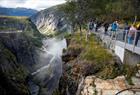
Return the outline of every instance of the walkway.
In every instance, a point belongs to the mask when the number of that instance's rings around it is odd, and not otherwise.
[[[106,46],[114,50],[115,46],[116,45],[117,45],[132,52],[137,54],[140,55],[140,39],[138,42],[137,46],[133,45],[135,44],[128,44],[127,41],[127,36],[129,35],[125,35],[125,40],[123,40],[123,29],[119,29],[119,30],[116,35],[116,38],[111,38],[111,31],[109,31],[107,35],[105,34],[104,33],[103,28],[104,27],[100,28],[98,32],[94,32],[95,35],[96,33],[97,37],[99,37],[103,42],[104,43],[109,46]],[[135,42],[136,36],[138,34],[135,34],[135,40],[134,38],[133,43]]]

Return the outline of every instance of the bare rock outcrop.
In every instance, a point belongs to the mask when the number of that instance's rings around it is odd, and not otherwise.
[[[125,77],[123,76],[119,76],[114,79],[108,79],[106,80],[100,79],[94,76],[87,76],[84,81],[83,90],[81,91],[81,95],[114,95],[118,93],[118,92],[128,88],[129,86],[126,81]],[[134,94],[134,92],[130,91],[125,91],[119,94],[120,95],[137,95],[139,94]]]

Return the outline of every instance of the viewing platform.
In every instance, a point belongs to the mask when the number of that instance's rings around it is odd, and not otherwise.
[[[103,27],[101,28],[96,32],[93,33],[103,42],[103,44],[109,49],[110,49],[114,51],[116,55],[118,55],[123,63],[127,63],[127,60],[133,64],[134,63],[140,63],[140,40],[139,38],[138,43],[136,46],[135,44],[137,33],[135,33],[135,36],[132,44],[130,44],[127,42],[128,36],[128,32],[125,36],[125,38],[123,38],[124,34],[123,33],[124,30],[123,29],[119,29],[116,33],[115,37],[111,37],[111,33],[112,35],[111,31],[108,31],[108,32],[106,35],[103,30],[104,30]]]

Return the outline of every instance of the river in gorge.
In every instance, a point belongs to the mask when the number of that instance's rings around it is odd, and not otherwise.
[[[63,49],[67,48],[67,46],[66,39],[58,38],[49,38],[51,39],[47,39],[43,40],[43,46],[41,50],[40,51],[36,51],[38,52],[38,56],[40,57],[38,61],[38,64],[35,64],[33,67],[34,71],[31,74],[32,79],[29,80],[28,85],[29,83],[29,87],[31,94],[32,95],[51,95],[54,90],[58,87],[59,81],[62,74],[62,58],[61,58],[63,51]]]

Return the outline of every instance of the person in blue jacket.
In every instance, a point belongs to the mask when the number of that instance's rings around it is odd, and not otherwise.
[[[112,35],[111,37],[112,39],[115,35],[116,38],[116,33],[118,29],[118,22],[116,21],[114,21],[111,26]]]

